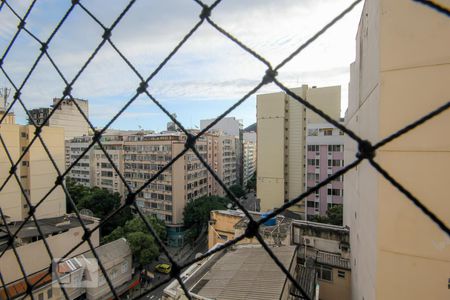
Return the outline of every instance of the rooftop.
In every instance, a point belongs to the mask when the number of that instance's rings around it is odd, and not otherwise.
[[[269,299],[278,299],[284,290],[287,280],[285,275],[260,245],[252,245],[250,246],[241,246],[214,254],[209,261],[203,262],[199,269],[193,272],[188,270],[191,274],[185,280],[190,292],[198,296],[208,299],[256,299],[260,300]],[[290,246],[270,248],[287,269],[291,269],[292,264],[295,264],[295,259],[296,247]],[[173,287],[178,287],[178,283],[174,281],[165,291]],[[195,277],[195,281],[191,279]]]
[[[36,220],[44,235],[48,235],[52,234],[57,233],[81,226],[79,219],[74,215],[67,215],[63,216]],[[40,236],[39,232],[34,221],[28,220],[21,229],[20,227],[23,223],[23,221],[18,221],[9,223],[8,227],[11,232],[14,233],[20,228],[20,230],[17,234],[17,238],[22,239],[31,238]],[[0,227],[0,249],[4,249],[6,246],[8,235],[7,230],[5,225],[1,224]],[[83,218],[83,222],[87,225],[94,223],[93,219],[87,217]]]

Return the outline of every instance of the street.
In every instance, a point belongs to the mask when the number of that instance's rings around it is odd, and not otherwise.
[[[178,253],[178,255],[174,255],[175,260],[180,263],[184,263],[189,261],[195,258],[196,254],[201,253],[205,253],[208,249],[207,234],[203,234],[205,235],[196,242],[193,248],[189,247]],[[168,278],[171,275],[154,272],[154,268],[157,264],[162,263],[168,263],[169,261],[165,255],[161,254],[159,259],[151,264],[150,270],[155,273],[155,277],[152,282],[148,287],[149,288]],[[162,299],[163,291],[168,285],[171,281],[167,282],[169,283],[164,284],[156,289],[150,293],[137,299],[147,300],[148,299],[153,299],[155,300]],[[144,293],[144,289],[142,289],[142,293]]]

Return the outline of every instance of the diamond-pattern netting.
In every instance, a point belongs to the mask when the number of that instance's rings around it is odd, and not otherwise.
[[[274,66],[262,56],[239,40],[214,21],[210,14],[216,10],[222,1],[218,0],[208,6],[199,0],[194,0],[199,6],[199,20],[156,67],[148,74],[142,74],[114,43],[113,32],[136,1],[130,0],[110,25],[104,24],[80,0],[72,0],[70,6],[53,29],[47,39],[40,38],[27,28],[27,21],[37,1],[33,0],[23,15],[19,14],[7,0],[1,0],[0,10],[8,10],[17,18],[18,24],[17,29],[0,58],[0,70],[14,90],[13,100],[6,112],[10,112],[15,106],[20,106],[27,114],[35,129],[34,135],[17,160],[13,159],[1,134],[0,142],[7,155],[11,167],[8,175],[4,182],[0,183],[0,193],[10,181],[16,181],[24,196],[29,208],[28,216],[15,232],[11,231],[1,210],[0,214],[9,237],[8,246],[0,255],[3,256],[8,249],[12,249],[19,265],[27,287],[24,297],[30,296],[33,300],[33,291],[47,274],[31,283],[25,271],[21,258],[16,249],[15,238],[27,221],[34,222],[52,262],[54,257],[35,215],[35,211],[51,194],[56,189],[61,188],[85,232],[80,242],[57,261],[59,262],[68,257],[83,243],[87,243],[96,259],[114,297],[118,300],[118,295],[90,239],[93,232],[99,228],[127,206],[133,206],[172,265],[171,276],[146,291],[147,294],[174,278],[178,281],[187,297],[191,298],[187,288],[180,276],[183,269],[215,253],[233,245],[245,238],[256,238],[274,261],[305,299],[310,299],[304,290],[271,250],[259,233],[259,228],[263,223],[292,206],[366,160],[385,178],[402,193],[443,231],[450,236],[450,228],[431,211],[415,196],[404,187],[374,160],[377,149],[414,129],[449,108],[450,102],[425,115],[420,119],[390,135],[374,145],[329,116],[294,93],[277,79],[278,71],[358,5],[362,0],[355,1],[294,51],[279,64]],[[254,94],[262,87],[272,82],[290,96],[341,130],[358,144],[358,151],[355,160],[320,183],[287,202],[281,207],[256,222],[251,215],[242,205],[200,154],[196,147],[196,141],[218,122]],[[244,234],[188,262],[180,263],[173,258],[135,201],[136,195],[142,191],[153,181],[189,150],[193,152],[239,209],[241,209],[249,220],[247,228]],[[248,54],[261,62],[267,70],[261,77],[259,83],[219,116],[215,121],[195,135],[191,134],[161,103],[151,92],[149,84],[171,59],[189,40],[200,27],[209,25]],[[101,141],[101,137],[111,125],[139,96],[145,96],[176,124],[186,136],[185,148],[175,157],[141,186],[136,189],[131,188],[107,151]],[[106,43],[108,44],[139,79],[133,95],[102,129],[96,129],[74,99],[72,89],[77,81]],[[64,179],[75,165],[94,145],[98,145],[126,188],[127,195],[123,205],[102,220],[95,228],[89,229],[83,221],[64,183]],[[94,133],[91,143],[67,169],[60,170],[41,135],[43,126],[51,117],[63,100],[71,101],[89,125]],[[54,37],[75,10],[84,14],[100,27],[103,33],[96,46],[72,77],[67,77],[49,52]],[[65,87],[53,110],[42,124],[37,125],[29,113],[21,93],[35,70],[44,58],[48,60]],[[57,174],[54,185],[37,204],[33,206],[16,172],[26,154],[34,143],[41,143]],[[2,64],[12,51],[17,40],[22,34],[35,41],[39,52],[22,81],[16,81]],[[431,1],[421,0],[413,0],[449,17],[449,10]],[[64,286],[60,285],[65,298],[70,299]],[[6,287],[3,277],[0,273],[2,288]],[[11,298],[6,289],[6,298]],[[50,264],[48,274],[52,273]],[[0,120],[0,125],[7,115]]]

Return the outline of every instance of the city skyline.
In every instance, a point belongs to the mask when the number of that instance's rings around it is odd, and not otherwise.
[[[150,83],[149,90],[171,113],[176,113],[180,122],[185,126],[193,128],[199,125],[199,120],[216,117],[233,104],[256,85],[265,72],[265,66],[228,40],[208,24],[204,24]],[[348,1],[305,1],[301,3],[286,0],[275,4],[264,0],[250,6],[234,1],[226,1],[220,4],[221,9],[211,15],[212,20],[276,65],[336,15],[348,6]],[[198,15],[201,10],[194,1],[166,1],[159,3],[137,2],[113,33],[111,39],[144,77],[148,76],[198,20]],[[353,45],[361,9],[360,4],[356,9],[339,22],[310,48],[280,71],[279,79],[290,87],[299,86],[304,83],[312,86],[343,85],[343,99],[346,99],[349,70],[348,66],[354,57]],[[141,80],[125,64],[109,45],[105,45],[73,87],[73,97],[90,100],[90,118],[95,126],[102,127],[132,96]],[[83,32],[77,31],[77,23],[71,22],[72,16],[56,35],[51,44],[49,52],[67,79],[71,79],[101,40],[102,30],[78,6],[74,12],[78,21],[83,20]],[[48,107],[54,97],[61,97],[64,84],[45,57],[22,90],[22,97],[27,108]],[[169,120],[148,98],[141,95],[111,127],[123,129],[150,129],[162,131]],[[39,53],[39,45],[27,36],[20,35],[3,65],[15,84],[19,86],[25,75],[24,65],[30,65]],[[45,40],[70,3],[37,2],[26,25],[40,38]],[[244,120],[244,128],[256,121],[256,97],[252,96],[229,115]],[[108,27],[122,8],[119,4],[109,10],[102,10],[103,1],[95,1],[83,4]],[[0,14],[6,25],[0,32],[0,47],[5,49],[18,20],[7,10],[1,10]],[[23,123],[26,118],[22,108],[15,104],[14,109],[19,123]],[[278,88],[268,84],[257,93],[278,92]],[[28,4],[24,2],[13,6],[19,13],[23,13]],[[0,80],[0,86],[10,86],[3,75]],[[344,100],[340,110],[343,116],[347,104]]]

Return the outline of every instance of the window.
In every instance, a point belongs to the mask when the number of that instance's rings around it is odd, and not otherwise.
[[[22,166],[29,166],[29,162],[27,161],[22,161]]]
[[[128,271],[128,261],[124,261],[122,264],[121,268],[121,272],[124,273]]]
[[[320,266],[319,264],[317,271],[318,279],[321,280],[332,281],[332,268],[331,268],[324,266]]]
[[[48,299],[52,298],[52,289],[51,288],[47,290],[47,299]]]
[[[343,149],[343,145],[328,145],[328,152],[341,152]]]
[[[40,293],[38,296],[38,300],[44,300],[44,296],[43,293]]]
[[[345,278],[345,272],[340,270],[338,270],[338,277]]]
[[[325,136],[331,136],[332,135],[332,131],[334,130],[330,129],[324,129],[323,132]]]
[[[327,193],[328,195],[337,196],[342,196],[341,191],[340,189],[328,189]]]

